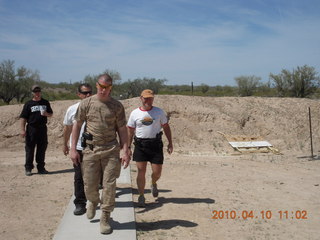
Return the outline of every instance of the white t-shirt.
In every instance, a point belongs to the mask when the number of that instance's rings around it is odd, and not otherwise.
[[[153,106],[151,110],[147,111],[140,108],[138,108],[132,111],[129,118],[127,125],[130,128],[134,128],[136,137],[141,138],[155,138],[157,134],[161,131],[162,126],[168,123],[168,118],[167,120],[166,114],[162,109]]]
[[[66,112],[63,123],[65,125],[73,125],[73,124],[75,120],[75,115],[77,111],[78,107],[80,103],[80,102],[77,103],[69,107]],[[81,146],[81,137],[84,130],[85,124],[84,122],[81,128],[79,137],[76,148],[78,150],[83,150],[83,148]],[[70,138],[69,143],[71,147],[71,141],[72,137],[70,134]]]

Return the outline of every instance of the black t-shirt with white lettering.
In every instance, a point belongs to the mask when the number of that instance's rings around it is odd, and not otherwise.
[[[42,116],[40,112],[40,108],[45,110],[49,113],[53,113],[52,109],[49,102],[45,99],[42,98],[40,101],[36,101],[32,100],[26,102],[20,115],[20,118],[23,118],[27,120],[28,125],[36,127],[46,125],[47,121],[47,117],[46,116]]]

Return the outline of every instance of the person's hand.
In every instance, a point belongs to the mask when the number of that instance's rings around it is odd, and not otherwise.
[[[172,154],[173,150],[173,145],[172,144],[168,144],[167,148],[167,152],[170,154]]]
[[[65,156],[67,156],[69,153],[69,148],[66,144],[65,146],[63,146],[62,150]]]
[[[80,157],[79,153],[75,150],[71,150],[70,153],[70,157],[72,161],[74,164],[74,165],[78,166],[80,162]]]
[[[20,135],[23,139],[26,135],[26,131],[24,129],[23,131],[21,131]]]
[[[131,157],[130,156],[128,153],[126,153],[119,159],[121,160],[121,164],[124,168],[125,169],[127,168],[130,162]],[[130,150],[129,152],[131,152]]]

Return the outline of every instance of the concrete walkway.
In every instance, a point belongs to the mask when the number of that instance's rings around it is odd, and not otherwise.
[[[135,219],[132,196],[130,172],[130,166],[126,169],[122,169],[120,177],[117,180],[117,184],[116,205],[114,210],[111,215],[111,219],[110,223],[113,229],[112,234],[106,235],[100,234],[100,222],[101,210],[97,209],[95,218],[89,221],[85,214],[81,216],[76,216],[72,213],[75,207],[73,203],[74,197],[71,198],[64,215],[53,239],[54,240],[97,240],[104,239],[131,240],[136,239],[136,228]]]

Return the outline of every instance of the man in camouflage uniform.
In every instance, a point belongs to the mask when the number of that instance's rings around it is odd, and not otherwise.
[[[100,232],[103,234],[108,234],[112,232],[112,228],[109,224],[110,214],[115,208],[116,180],[120,175],[121,163],[126,169],[130,160],[130,156],[127,143],[128,139],[126,127],[126,121],[124,109],[121,103],[110,96],[112,85],[112,78],[107,74],[102,74],[98,79],[96,84],[97,90],[97,94],[85,99],[81,101],[75,116],[76,121],[73,126],[72,135],[71,158],[74,164],[78,164],[80,159],[76,148],[76,144],[79,137],[79,133],[83,122],[86,122],[86,128],[83,136],[86,140],[86,146],[83,152],[83,175],[85,187],[85,193],[88,201],[87,214],[88,219],[94,219],[97,206],[100,202],[98,186],[100,182],[101,175],[103,175],[103,187],[101,201],[101,207],[102,212],[100,222]],[[120,145],[117,140],[117,133],[120,140]],[[120,159],[120,149],[122,149],[122,156]]]

